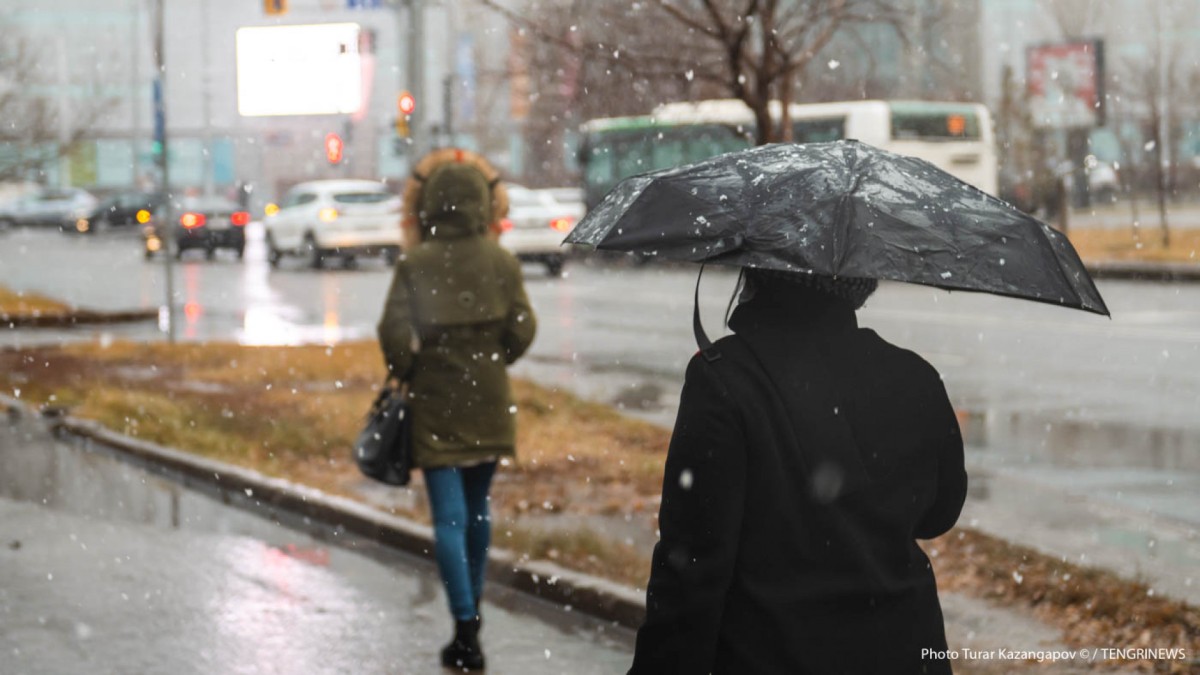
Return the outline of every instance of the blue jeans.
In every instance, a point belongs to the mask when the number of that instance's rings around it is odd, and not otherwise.
[[[446,590],[451,612],[456,620],[466,621],[473,618],[482,593],[491,533],[488,506],[488,492],[496,467],[496,461],[468,467],[452,467],[423,470],[433,520],[435,539],[435,556],[441,577]]]

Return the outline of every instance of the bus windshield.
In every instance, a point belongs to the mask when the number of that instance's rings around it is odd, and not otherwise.
[[[894,140],[906,140],[910,139],[929,140],[943,139],[948,140],[979,139],[981,135],[979,116],[970,106],[939,106],[916,104],[892,103],[891,108],[891,133]]]

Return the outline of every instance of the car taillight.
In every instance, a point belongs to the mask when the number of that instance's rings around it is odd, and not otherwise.
[[[192,229],[203,226],[206,222],[206,218],[204,214],[191,212],[186,212],[180,218],[180,224],[187,229]]]
[[[569,231],[573,222],[571,218],[564,217],[562,218],[557,218],[550,221],[550,227],[560,232],[565,232]]]
[[[500,228],[501,232],[507,232],[513,229],[514,225],[512,221],[507,218],[505,218],[500,221]]]
[[[320,209],[318,216],[321,221],[326,222],[331,222],[336,220],[339,216],[338,209],[328,207]]]
[[[250,221],[250,212],[242,211],[231,213],[231,223],[235,226],[246,226]]]

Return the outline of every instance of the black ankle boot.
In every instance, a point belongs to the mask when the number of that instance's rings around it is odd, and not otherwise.
[[[477,616],[470,621],[455,621],[455,638],[441,651],[442,663],[444,667],[465,670],[483,670],[485,666],[485,660],[478,639],[478,634],[481,622]]]

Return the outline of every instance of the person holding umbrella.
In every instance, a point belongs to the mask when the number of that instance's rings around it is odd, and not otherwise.
[[[923,358],[857,326],[856,313],[883,279],[1021,297],[1107,314],[1107,309],[1069,242],[1046,225],[920,160],[896,155],[853,141],[769,145],[687,166],[635,176],[619,184],[568,236],[566,243],[742,267],[746,283],[729,325],[734,333],[711,344],[700,325],[698,294],[693,323],[699,350],[688,366],[666,461],[659,527],[647,592],[645,621],[638,633],[631,675],[690,673],[950,673],[945,635],[933,570],[917,540],[939,536],[955,525],[968,487],[960,429],[940,376]]]
[[[474,671],[486,666],[478,636],[481,624],[479,613],[490,540],[489,489],[499,458],[514,456],[515,420],[506,368],[526,351],[535,336],[536,320],[525,291],[519,262],[487,235],[488,227],[505,216],[508,201],[496,170],[478,154],[454,148],[435,151],[418,162],[404,193],[406,249],[397,266],[379,326],[380,342],[390,373],[409,383],[414,465],[422,469],[432,514],[436,559],[455,625],[455,636],[440,653],[443,666]]]
[[[638,633],[632,673],[950,673],[948,663],[921,658],[947,649],[933,571],[915,539],[939,536],[956,522],[968,487],[958,423],[936,370],[917,355],[890,345],[872,331],[857,328],[854,312],[876,288],[876,281],[750,269],[746,274],[746,289],[730,323],[735,333],[695,356],[688,367],[675,428],[668,451],[659,524],[662,537],[654,552],[645,623]]]

